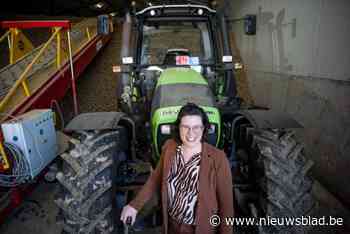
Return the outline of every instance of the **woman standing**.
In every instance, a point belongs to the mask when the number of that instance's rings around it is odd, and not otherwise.
[[[232,233],[232,227],[223,224],[219,225],[210,221],[211,217],[219,217],[224,222],[225,217],[233,217],[233,209],[232,178],[229,163],[224,152],[206,143],[205,141],[209,124],[208,118],[204,110],[191,102],[181,108],[175,126],[175,139],[168,140],[163,146],[160,160],[155,170],[134,200],[124,207],[121,215],[121,219],[125,224],[127,217],[131,217],[132,223],[134,223],[138,212],[149,199],[156,193],[160,193],[163,215],[163,234],[180,234],[184,233],[189,234]]]

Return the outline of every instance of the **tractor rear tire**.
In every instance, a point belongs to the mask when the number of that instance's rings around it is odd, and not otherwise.
[[[311,193],[313,181],[307,174],[313,164],[310,160],[306,160],[303,154],[303,146],[295,140],[293,132],[281,130],[260,130],[254,129],[251,131],[252,141],[252,148],[256,157],[254,161],[254,167],[257,184],[259,188],[259,205],[263,215],[261,216],[280,218],[284,219],[293,217],[294,218],[309,215],[315,204]],[[283,225],[260,225],[258,228],[260,234],[271,233],[277,234],[281,233],[296,234],[306,233],[305,226],[299,225],[287,225],[285,220]]]
[[[56,177],[60,184],[60,190],[57,195],[55,202],[60,209],[60,216],[63,229],[63,233],[82,233],[87,234],[108,233],[112,233],[115,229],[114,225],[115,221],[113,204],[114,198],[114,191],[112,187],[115,175],[115,171],[120,145],[120,131],[116,130],[110,131],[82,131],[77,133],[77,137],[71,139],[72,148],[69,152],[61,155],[62,161],[62,170],[58,172]]]

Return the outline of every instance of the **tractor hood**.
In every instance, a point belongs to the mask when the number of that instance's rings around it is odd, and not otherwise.
[[[171,68],[165,69],[159,78],[157,84],[156,88],[157,88],[161,85],[167,85],[183,83],[190,84],[196,84],[207,85],[207,82],[199,73],[194,70],[189,68],[179,67],[177,68]]]
[[[201,75],[201,74],[192,69],[180,67],[182,68],[171,68],[164,70],[162,74],[159,78],[154,93],[152,103],[152,129],[153,139],[156,140],[155,145],[157,150],[157,154],[159,155],[160,147],[168,137],[171,137],[171,133],[165,135],[161,128],[164,125],[171,126],[175,121],[179,111],[182,106],[189,102],[195,103],[203,108],[207,114],[210,123],[213,124],[215,130],[212,136],[212,142],[215,146],[218,142],[218,138],[220,131],[220,117],[218,109],[215,106],[215,100],[206,80]]]

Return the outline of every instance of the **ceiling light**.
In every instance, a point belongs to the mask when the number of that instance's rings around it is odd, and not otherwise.
[[[95,7],[101,9],[104,5],[104,3],[102,2],[98,2],[100,3],[95,4]]]

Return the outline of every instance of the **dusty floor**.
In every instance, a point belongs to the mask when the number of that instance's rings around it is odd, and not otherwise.
[[[113,111],[117,109],[116,99],[110,97],[115,97],[116,77],[112,72],[111,66],[119,61],[120,41],[120,32],[118,29],[108,46],[102,52],[93,62],[81,78],[78,85],[79,95],[78,99],[81,112],[102,111]],[[61,233],[61,229],[55,222],[58,209],[53,202],[55,192],[58,186],[56,183],[51,184],[45,183],[41,183],[38,187],[28,198],[7,220],[0,228],[0,234],[52,234]],[[343,218],[346,225],[338,226],[323,226],[315,227],[309,233],[315,234],[322,233],[350,233],[350,212],[346,210],[320,185],[317,182],[314,187],[313,192],[319,204],[314,215],[319,217],[324,216],[329,216]],[[62,104],[65,110],[69,110],[72,104],[71,96],[67,94],[67,97]],[[240,84],[241,92],[247,95],[247,102],[251,102],[251,98],[246,84]],[[159,230],[150,230],[138,233],[159,233]],[[64,114],[68,120],[73,113],[66,111]],[[247,79],[240,79],[243,81]]]
[[[0,228],[0,234],[57,234],[61,233],[61,227],[56,224],[56,217],[58,213],[58,209],[54,202],[54,196],[58,188],[58,183],[41,183],[38,187],[28,198],[21,207],[14,211],[12,215],[7,220]],[[338,226],[314,226],[309,230],[308,234],[324,234],[328,233],[337,234],[346,234],[350,233],[350,212],[346,210],[319,184],[315,183],[313,190],[314,195],[319,204],[312,216],[317,217],[327,216],[327,218],[331,216],[337,218],[343,218],[344,222],[344,225]],[[133,233],[146,234],[153,234],[160,233],[159,228],[136,232]]]

